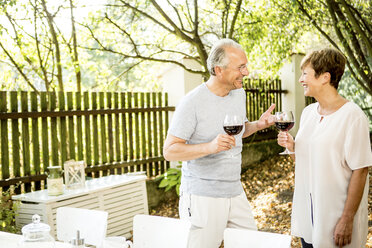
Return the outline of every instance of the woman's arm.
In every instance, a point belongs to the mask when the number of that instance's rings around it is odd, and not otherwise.
[[[334,241],[337,246],[341,247],[351,243],[352,236],[353,222],[355,214],[358,209],[360,202],[362,198],[368,172],[368,167],[363,168],[359,169],[353,171],[350,180],[348,187],[348,192],[347,197],[342,215],[338,221],[335,227],[334,234]]]

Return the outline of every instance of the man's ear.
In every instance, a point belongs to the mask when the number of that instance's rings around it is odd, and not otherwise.
[[[222,70],[223,69],[219,66],[215,66],[214,69],[216,76],[220,75]]]

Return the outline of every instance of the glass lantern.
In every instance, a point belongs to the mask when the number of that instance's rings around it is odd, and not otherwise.
[[[48,195],[53,196],[57,196],[63,194],[63,182],[62,171],[60,166],[49,166],[51,167],[47,167],[49,171],[47,179],[47,183]]]
[[[27,225],[22,228],[22,237],[19,243],[18,244],[18,248],[54,248],[55,246],[55,242],[54,238],[50,235],[50,226],[46,224],[40,222],[40,216],[36,214],[32,216],[32,223],[31,223]]]

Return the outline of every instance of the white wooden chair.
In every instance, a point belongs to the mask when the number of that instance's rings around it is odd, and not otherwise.
[[[61,241],[68,242],[76,238],[78,229],[80,232],[80,237],[84,238],[85,244],[93,245],[97,247],[102,247],[106,236],[108,213],[104,211],[69,207],[61,207],[57,209],[56,215],[56,219],[57,239]]]
[[[273,248],[271,247],[280,248],[291,248],[291,236],[289,235],[281,234],[266,232],[243,229],[227,228],[224,232],[224,247],[227,248]]]
[[[158,216],[142,215],[135,215],[133,222],[133,248],[186,248],[187,246],[188,236],[190,227],[190,223],[188,221],[174,218],[162,217]]]

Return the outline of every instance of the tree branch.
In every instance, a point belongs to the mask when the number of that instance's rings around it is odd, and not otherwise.
[[[123,3],[124,7],[125,6],[144,16],[160,26],[169,32],[175,34],[175,32],[176,31],[172,30],[159,21],[153,17],[149,15],[145,12],[133,6],[122,0],[119,1]],[[112,5],[105,5],[108,6],[114,6]]]
[[[198,7],[198,1],[196,0],[194,0],[194,26],[193,31],[194,29],[194,37],[198,37],[199,35],[198,36],[199,21],[198,14],[198,10],[197,5]]]
[[[47,9],[46,3],[45,0],[41,0],[42,6],[47,17],[47,22],[48,20],[49,27],[52,37],[53,43],[55,47],[56,51],[56,55],[57,69],[57,77],[58,81],[59,91],[64,91],[63,82],[62,70],[61,57],[58,39],[57,40],[57,35],[54,28],[53,23],[54,23],[53,18],[53,17],[49,12]]]
[[[358,72],[358,73],[362,78],[365,82],[372,82],[372,80],[368,78],[368,76],[364,71],[364,69],[369,70],[369,74],[371,74],[368,65],[366,65],[364,61],[365,59],[357,41],[355,41],[355,35],[352,30],[348,31],[351,32],[351,37],[350,37],[356,50],[362,61],[362,65],[360,65],[358,60],[355,58],[354,54],[347,41],[338,27],[338,21],[336,16],[334,12],[335,9],[336,13],[341,11],[338,5],[330,0],[327,0],[328,8],[330,14],[333,21],[335,31],[352,63]],[[338,13],[338,15],[341,19],[342,22],[346,23],[347,21],[342,14],[343,13]],[[347,29],[348,28],[345,24],[345,28]]]
[[[341,50],[335,42],[331,39],[329,35],[324,32],[317,23],[312,17],[306,10],[301,0],[295,0],[299,7],[299,10],[307,17],[312,25],[329,41],[332,46],[341,51]],[[372,95],[372,91],[370,85],[369,85],[371,81],[365,80],[363,79],[366,83],[363,82],[354,71],[350,63],[347,60],[347,66],[357,82],[370,94]],[[334,27],[336,34],[343,36],[340,30],[338,29],[337,24],[337,19],[332,10],[328,7],[330,11],[331,16],[333,20]],[[354,65],[358,65],[359,64],[351,51],[350,47],[349,49],[349,53],[348,51],[347,54],[350,59],[355,61]],[[360,72],[360,66],[355,66],[355,67],[358,71],[359,74]],[[343,38],[339,38],[342,43]],[[365,72],[362,72],[362,73],[361,77],[364,73]],[[345,43],[346,45],[347,47],[347,43]]]
[[[155,0],[150,0],[151,2],[158,12],[165,20],[174,30],[171,29],[154,17],[149,15],[143,11],[136,7],[131,5],[123,0],[119,1],[124,5],[121,7],[127,7],[140,14],[162,27],[171,34],[175,35],[184,41],[194,46],[197,50],[205,70],[203,73],[204,76],[207,72],[206,60],[208,56],[206,52],[202,42],[198,34],[198,30],[197,30],[198,24],[194,22],[194,27],[192,31],[194,37],[189,36],[175,24],[172,20],[164,11]],[[94,35],[90,29],[90,32],[100,47],[107,49]],[[154,60],[154,58],[150,56],[147,56],[147,60]],[[135,48],[137,44],[132,40],[133,45]],[[137,53],[137,58],[141,56],[141,55]],[[194,15],[198,16],[197,11]],[[134,56],[126,54],[125,56]],[[197,4],[197,0],[194,0],[196,4]],[[197,9],[197,5],[195,5],[195,9]],[[129,34],[126,36],[130,37]],[[121,28],[122,32],[124,30]]]
[[[1,41],[0,42],[0,46],[11,61],[14,66],[15,66],[18,71],[22,76],[30,87],[38,94],[39,94],[39,92],[30,81],[26,75],[25,75],[20,67],[13,58],[10,53],[6,50]]]
[[[174,30],[172,33],[176,34],[177,36],[190,43],[190,44],[194,44],[194,40],[183,32],[171,19],[158,4],[155,0],[150,0],[151,2],[161,15],[174,29]],[[196,5],[195,8],[197,7]]]
[[[233,18],[232,22],[231,22],[229,34],[228,36],[230,39],[233,38],[233,34],[235,29],[235,24],[238,16],[241,9],[242,0],[239,0],[236,7]]]
[[[176,14],[180,24],[181,28],[181,30],[185,30],[182,19],[179,13],[177,8],[168,0],[167,1],[167,2],[173,9]]]
[[[193,59],[193,60],[201,65],[202,65],[202,64],[198,58],[193,56],[190,56],[190,55],[183,52],[174,50],[164,49],[158,46],[156,47],[160,50],[162,51],[160,52],[167,52],[177,54],[183,55],[184,57]]]
[[[37,51],[38,61],[39,59],[39,65],[43,74],[43,80],[45,84],[46,90],[48,93],[49,91],[49,86],[50,88],[47,72],[44,66],[43,61],[41,54],[38,37],[37,28],[37,14],[36,16],[37,10],[37,0],[35,0],[35,5],[33,5],[34,9],[34,21],[35,39],[35,43]],[[30,0],[30,4],[32,5],[32,3]]]
[[[14,39],[16,44],[19,49],[21,55],[25,61],[29,64],[31,68],[35,73],[37,75],[42,79],[42,76],[32,62],[32,60],[23,52],[22,48],[22,44],[21,44],[17,28],[16,27],[16,26],[20,27],[10,15],[7,11],[8,10],[4,9],[4,12],[6,15],[10,24],[11,24],[15,37]],[[20,29],[26,33],[26,34],[30,36],[31,35],[27,34],[22,28]]]
[[[312,25],[330,42],[333,46],[339,50],[341,50],[335,42],[331,39],[329,35],[324,32],[317,23],[312,17],[306,10],[300,0],[296,0],[296,1],[299,6],[299,8],[305,15],[309,20]]]
[[[340,0],[341,2],[341,4],[344,8],[347,16],[350,21],[351,24],[357,32],[362,38],[367,47],[368,53],[366,54],[370,54],[371,57],[372,55],[372,41],[366,36],[366,32],[363,30],[361,28],[358,22],[355,18],[355,17],[351,12],[349,8],[349,5],[346,4],[345,0]]]
[[[121,52],[115,51],[111,49],[103,47],[101,48],[94,48],[78,46],[81,48],[94,51],[100,51],[109,52],[123,56],[125,58],[138,59],[150,61],[166,63],[170,63],[175,64],[181,67],[185,70],[191,73],[199,74],[203,74],[204,76],[205,72],[204,71],[196,70],[195,70],[188,68],[180,62],[173,60],[163,59],[150,57],[153,55],[148,56],[136,55],[125,54]],[[156,53],[154,54],[159,54],[157,53]]]
[[[120,79],[121,77],[122,76],[127,73],[135,67],[139,65],[139,64],[143,62],[144,61],[140,61],[136,63],[135,63],[129,67],[127,68],[122,72],[114,79],[110,82],[110,84]]]
[[[359,78],[355,72],[354,71],[350,63],[348,62],[350,61],[347,61],[347,65],[349,69],[349,70],[355,79],[358,83],[365,91],[371,95],[372,95],[372,91],[367,84],[366,86],[365,83],[361,80]]]
[[[360,20],[361,22],[364,26],[366,30],[368,35],[371,36],[372,34],[372,30],[371,32],[372,28],[371,25],[367,22],[366,22],[358,10],[351,5],[348,4],[348,5],[350,8],[356,15]]]
[[[131,36],[127,31],[123,29],[116,23],[110,19],[107,15],[107,13],[105,13],[105,18],[117,28],[127,36],[131,42],[134,48],[135,53],[138,54],[139,54],[139,51],[138,51],[136,43],[134,41]]]
[[[75,21],[73,11],[74,6],[73,5],[73,0],[69,0],[70,4],[70,10],[72,30],[73,46],[73,59],[74,69],[76,77],[77,89],[78,92],[81,92],[81,70],[79,62],[78,54],[77,49],[77,35],[75,27]]]

